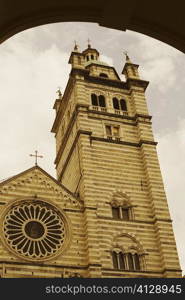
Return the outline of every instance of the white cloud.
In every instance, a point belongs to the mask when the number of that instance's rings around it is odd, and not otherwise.
[[[46,170],[55,175],[53,168],[53,163],[55,155],[55,145],[53,136],[50,132],[54,118],[54,112],[52,109],[56,95],[57,86],[61,86],[62,92],[66,85],[70,68],[67,64],[69,55],[60,51],[55,45],[51,45],[51,47],[42,53],[37,53],[30,47],[24,43],[22,37],[12,40],[10,40],[0,48],[0,68],[1,96],[3,100],[0,104],[1,106],[0,122],[1,132],[1,146],[2,158],[0,164],[2,172],[1,178],[15,174],[33,165],[33,160],[27,156],[37,148],[45,157],[40,163]]]
[[[173,87],[177,78],[178,73],[176,71],[176,61],[182,57],[182,53],[178,51],[172,47],[165,44],[159,41],[141,34],[138,34],[135,40],[130,47],[131,52],[140,58],[141,63],[140,68],[140,73],[143,78],[149,80],[154,87],[158,89],[162,93],[166,93],[169,89]]]
[[[185,228],[185,220],[184,216],[185,204],[184,196],[185,172],[185,158],[184,160],[185,152],[185,120],[181,120],[183,121],[179,121],[179,126],[177,131],[166,134],[168,135],[159,136],[161,135],[156,136],[156,140],[159,142],[158,147],[158,152],[160,163],[161,168],[166,189],[167,197],[171,214],[173,221],[173,225],[181,263],[183,269],[185,274],[185,251],[184,236],[184,232],[181,228]]]
[[[103,55],[101,54],[99,58],[99,60],[106,63],[111,66],[113,66],[113,59],[112,58],[105,55]]]
[[[171,87],[175,84],[176,76],[174,64],[173,60],[169,57],[154,57],[150,60],[145,62],[142,67],[141,70],[141,74],[143,78],[147,78],[152,84],[154,86],[159,90],[164,93]],[[164,78],[166,78],[165,83],[164,82]]]

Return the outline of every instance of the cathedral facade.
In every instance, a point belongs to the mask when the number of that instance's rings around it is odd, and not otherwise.
[[[68,60],[72,67],[67,85],[63,94],[59,90],[59,94],[54,104],[56,115],[53,125],[52,130],[56,138],[56,157],[55,162],[57,174],[57,180],[50,175],[37,165],[23,172],[0,183],[0,277],[88,277],[92,278],[117,277],[181,277],[181,272],[172,225],[158,161],[156,149],[157,142],[153,138],[151,118],[148,112],[145,96],[145,91],[149,82],[140,78],[138,70],[139,66],[131,61],[127,54],[123,70],[126,80],[122,82],[115,68],[99,60],[99,52],[90,45],[81,53],[76,45]]]

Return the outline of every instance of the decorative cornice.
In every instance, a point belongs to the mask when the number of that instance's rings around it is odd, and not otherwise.
[[[120,88],[121,89],[130,90],[132,85],[136,86],[137,87],[143,87],[145,91],[149,83],[149,81],[142,80],[140,79],[128,78],[126,82],[121,81],[119,80],[115,80],[107,78],[103,79],[105,78],[99,77],[91,76],[87,74],[87,75],[84,76],[84,79],[88,82],[103,85]]]
[[[152,116],[143,114],[136,114],[135,116],[136,120],[138,118],[142,118],[151,120],[152,118]]]
[[[104,271],[111,271],[116,273],[121,272],[122,272],[122,270],[118,270],[111,268],[101,268],[103,266],[100,264],[90,264],[82,266],[72,265],[67,265],[69,266],[63,265],[52,264],[44,263],[40,264],[36,262],[30,262],[32,263],[25,262],[13,261],[9,261],[3,260],[5,261],[0,261],[0,264],[12,265],[16,265],[25,266],[23,265],[32,266],[32,267],[35,266],[46,268],[44,267],[53,268],[51,267],[55,268],[76,269],[87,269],[90,267],[100,267],[103,272]],[[159,274],[167,272],[182,272],[182,270],[180,269],[164,269],[160,271],[148,271],[144,270],[142,271],[134,270],[128,271],[130,270],[123,270],[124,273],[130,273],[132,272],[137,273]]]
[[[138,121],[137,123],[135,122],[134,122],[130,123],[132,122],[127,122],[119,119],[117,120],[115,120],[115,119],[111,121],[116,122],[123,124],[130,126],[137,126]],[[95,116],[88,116],[89,119],[99,120],[99,118]],[[101,117],[101,120],[105,121],[109,121],[110,123],[111,119],[104,117],[105,118]],[[108,115],[108,117],[113,117],[109,115]],[[147,122],[147,124],[152,124],[148,122]]]
[[[104,115],[111,117],[122,119],[132,120],[136,120],[136,118],[134,117],[124,115],[120,115],[113,113],[101,111],[97,111],[89,109],[88,112],[93,114]]]
[[[123,273],[121,274],[125,273],[123,274],[128,273],[135,273],[144,274],[142,273],[147,274],[160,274],[164,271],[151,271],[141,270],[143,271],[137,270],[127,270],[121,269],[123,270],[119,269],[107,268],[105,268],[100,269],[105,272],[108,271],[110,271],[114,273],[114,272],[117,273]]]
[[[182,270],[180,269],[170,269],[167,268],[163,269],[162,273],[163,271],[163,273],[168,272],[182,272]]]
[[[129,116],[119,115],[107,112],[98,111],[90,110],[88,109],[89,105],[83,104],[77,104],[73,113],[70,121],[65,134],[63,138],[62,144],[61,144],[55,160],[54,162],[56,165],[57,166],[60,158],[63,152],[69,136],[72,128],[79,112],[80,112],[80,108],[86,108],[86,111],[82,111],[85,113],[89,113],[97,115],[104,115],[110,117],[119,118],[117,119],[136,121],[140,122],[141,121],[137,119],[139,118],[143,118],[146,119],[151,120],[152,116],[143,114],[137,114],[134,116]],[[121,142],[116,142],[120,144],[125,144],[133,146],[140,146],[140,145],[145,143],[148,144],[152,144],[157,145],[157,143],[156,142],[144,141],[140,141],[140,144],[136,143],[125,142],[119,141]],[[135,126],[138,124],[134,123],[126,123],[129,125]],[[103,141],[107,141],[107,139],[99,138],[96,139],[102,139]],[[85,131],[80,131],[83,132],[87,132]],[[115,142],[117,141],[113,141],[111,142]]]
[[[67,212],[71,212],[78,213],[76,212],[81,213],[82,213],[87,210],[88,210],[96,211],[98,209],[95,207],[89,207],[85,206],[87,207],[81,207],[83,208],[76,210],[78,209],[74,209],[64,208],[62,209]]]
[[[149,81],[141,80],[142,79],[127,78],[127,82],[125,82],[129,85],[128,86],[130,90],[132,85],[139,87],[143,87],[144,88],[144,92],[145,91],[149,83]]]
[[[108,78],[98,77],[87,75],[83,78],[89,83],[93,83],[107,86],[116,87],[122,89],[128,89],[128,86],[126,82],[123,82],[119,80],[113,80]]]
[[[79,210],[75,209],[63,208],[63,211],[67,212],[71,212],[76,214],[77,213],[83,213],[84,211],[84,209],[77,209]]]
[[[91,136],[90,138],[91,142],[93,140],[105,142],[110,143],[125,145],[129,146],[138,147],[142,147],[140,146],[144,144],[153,145],[157,145],[157,142],[151,141],[142,140],[138,143],[129,142],[123,141],[112,140],[105,138]]]
[[[140,118],[152,120],[152,116],[143,114],[135,114],[135,116],[133,116],[119,115],[113,113],[105,112],[100,111],[88,110],[88,112],[101,115],[105,115],[110,116],[121,119],[136,120],[141,121],[137,119]],[[56,133],[56,130],[57,128],[62,115],[61,108],[60,108],[57,114],[52,128],[51,131],[52,132]],[[89,105],[87,104],[77,104],[75,108],[76,112],[77,110],[77,108],[84,107],[89,107]]]
[[[174,222],[170,219],[156,218],[154,218],[154,223],[159,222],[167,222],[171,223]]]
[[[84,211],[90,209],[88,210],[92,210],[96,211],[98,209],[95,207],[90,207],[86,206],[82,209],[84,209]]]
[[[137,219],[132,220],[116,219],[112,218],[114,217],[102,216],[98,215],[97,217],[100,219],[108,220],[116,222],[128,223],[126,222],[131,223],[140,223],[153,225],[154,223],[154,221],[149,221],[135,220]]]
[[[143,115],[137,114],[136,115],[131,117],[131,116],[122,115],[118,115],[113,113],[100,111],[90,110],[89,108],[88,113],[89,113],[108,116],[109,117],[113,117],[118,119],[122,119],[136,121],[136,123],[128,123],[127,124],[135,126],[137,125],[137,123],[142,122],[146,123],[146,121],[139,120],[139,118],[148,119],[148,124],[151,124],[150,120],[152,119],[152,116],[147,115]]]
[[[152,116],[148,115],[141,114],[137,114],[134,116],[133,117],[129,116],[119,115],[107,112],[105,112],[90,110],[88,109],[89,105],[83,104],[77,104],[73,113],[67,129],[63,139],[62,143],[58,152],[54,163],[57,164],[58,158],[60,155],[64,146],[65,146],[68,138],[70,134],[70,132],[75,120],[76,120],[80,108],[85,108],[89,110],[83,112],[88,113],[108,116],[109,117],[113,117],[118,119],[122,119],[135,121],[138,120],[139,123],[141,121],[137,118],[142,118],[146,119],[151,120]],[[126,123],[129,125],[133,126],[137,126],[137,124],[135,123]],[[56,126],[58,126],[58,122],[57,121]],[[53,130],[52,132],[54,132]]]
[[[69,269],[67,268],[71,269],[69,268],[78,269],[88,269],[90,267],[100,267],[103,265],[99,264],[90,264],[82,266],[74,265],[67,265],[47,264],[44,263],[40,264],[36,262],[34,262],[34,261],[30,263],[25,262],[13,261],[15,262],[11,261],[6,261],[6,260],[4,261],[0,261],[0,264],[15,265],[26,265],[34,267],[32,266],[44,267],[42,268],[46,267],[51,268],[51,267],[56,268],[62,268]]]
[[[154,141],[140,140],[139,144],[138,145],[139,147],[144,144],[153,145],[155,146],[159,143]]]
[[[79,75],[85,76],[89,74],[89,70],[85,69],[77,68],[72,68],[72,69],[70,73],[71,77],[72,76],[76,74],[80,74]]]
[[[136,220],[136,219],[129,220],[117,219],[112,218],[114,217],[102,216],[98,215],[97,217],[100,219],[102,219],[107,220],[105,219],[112,221],[121,222],[136,223],[150,224],[152,225],[156,224],[157,221],[160,221],[168,223],[172,223],[172,220],[170,219],[162,219],[156,218],[151,221]]]

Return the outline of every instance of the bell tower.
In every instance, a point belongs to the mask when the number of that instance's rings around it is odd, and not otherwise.
[[[83,202],[84,233],[86,244],[89,277],[181,277],[181,273],[173,230],[159,165],[156,149],[157,142],[153,138],[151,118],[148,112],[145,96],[145,91],[149,82],[140,78],[138,70],[139,66],[131,61],[127,53],[123,71],[126,81],[122,81],[114,67],[110,66],[99,59],[99,52],[91,46],[89,41],[87,49],[80,53],[76,44],[68,60],[72,67],[67,85],[63,95],[60,94],[54,105],[56,116],[52,129],[56,139],[56,157],[55,161],[58,181]]]

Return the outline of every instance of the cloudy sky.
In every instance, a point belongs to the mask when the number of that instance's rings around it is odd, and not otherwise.
[[[1,144],[0,179],[5,179],[33,166],[35,161],[28,155],[36,150],[45,157],[39,161],[39,165],[55,177],[54,161],[55,157],[55,143],[54,136],[50,132],[55,115],[52,108],[56,97],[56,91],[59,85],[64,90],[70,70],[68,63],[68,58],[74,46],[74,39],[79,45],[81,51],[87,47],[87,39],[90,38],[92,46],[96,48],[102,55],[102,60],[116,67],[117,71],[121,74],[125,59],[122,51],[128,51],[132,61],[140,65],[140,73],[143,79],[149,80],[150,84],[146,93],[149,111],[153,118],[153,128],[155,140],[159,142],[157,149],[174,228],[181,266],[185,273],[185,237],[184,233],[185,225],[184,211],[185,205],[185,158],[185,101],[184,93],[185,79],[184,75],[185,63],[184,54],[170,46],[138,33],[129,31],[123,32],[116,30],[107,29],[96,24],[78,23],[58,23],[37,27],[18,34],[0,45],[0,126]]]

